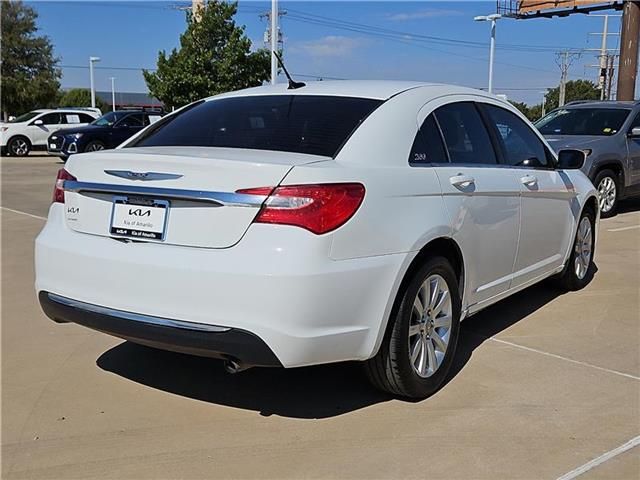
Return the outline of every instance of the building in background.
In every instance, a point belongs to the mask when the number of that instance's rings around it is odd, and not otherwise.
[[[146,93],[124,92],[115,92],[116,109],[137,107],[144,108],[163,108],[162,102]],[[95,95],[111,107],[112,101],[112,95],[110,91],[97,91]]]

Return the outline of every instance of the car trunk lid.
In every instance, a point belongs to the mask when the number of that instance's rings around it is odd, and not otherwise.
[[[78,180],[65,182],[65,214],[67,225],[75,231],[133,241],[154,242],[193,247],[216,248],[229,248],[240,240],[260,209],[265,196],[236,194],[237,190],[252,187],[277,186],[294,166],[331,160],[326,157],[282,152],[200,147],[148,147],[143,148],[111,150],[73,157],[67,164],[67,170]]]

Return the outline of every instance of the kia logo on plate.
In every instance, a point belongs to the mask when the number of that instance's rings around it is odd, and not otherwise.
[[[150,216],[151,214],[151,210],[143,210],[140,208],[136,208],[138,209],[129,209],[129,215],[137,216],[141,217],[146,216]]]

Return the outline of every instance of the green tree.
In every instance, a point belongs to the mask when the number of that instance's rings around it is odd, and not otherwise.
[[[578,100],[598,100],[600,97],[600,91],[592,81],[579,79],[581,80],[576,80],[568,81],[566,85],[566,103]],[[557,108],[559,104],[559,87],[550,89],[546,96],[547,111]]]
[[[180,37],[180,49],[174,49],[168,56],[164,50],[159,52],[156,72],[142,71],[151,94],[164,103],[167,108],[182,106],[198,99],[228,91],[260,85],[270,76],[270,59],[269,52],[263,49],[251,53],[251,41],[246,37],[244,27],[237,26],[233,18],[237,11],[237,3],[229,3],[217,0],[210,0],[198,13],[198,19],[187,13],[187,29]]]
[[[511,103],[531,121],[534,122],[541,118],[542,109],[542,105],[540,104],[535,105],[531,106],[523,102],[511,101],[510,99],[510,103]]]
[[[63,93],[59,100],[58,105],[62,107],[91,107],[91,93],[89,89],[75,88],[77,89],[71,89]],[[111,106],[109,105],[96,95],[96,107],[100,109],[104,113],[111,110]]]
[[[24,5],[22,1],[12,1],[2,2],[0,16],[1,41],[0,54],[1,60],[0,75],[2,79],[2,86],[0,100],[2,112],[5,120],[10,115],[18,115],[34,108],[50,106],[55,103],[61,72],[57,67],[58,60],[53,54],[53,48],[47,36],[37,36],[37,13],[32,7]]]

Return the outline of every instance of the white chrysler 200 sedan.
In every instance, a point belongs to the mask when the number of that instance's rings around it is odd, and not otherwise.
[[[363,360],[367,374],[375,386],[400,396],[419,398],[432,394],[443,384],[455,354],[461,320],[524,288],[552,276],[566,289],[577,290],[588,282],[594,271],[593,259],[599,211],[596,190],[580,169],[585,153],[567,149],[556,156],[533,126],[511,105],[483,92],[454,86],[401,82],[319,82],[293,89],[278,85],[229,93],[199,101],[161,119],[116,149],[73,156],[58,174],[48,220],[36,243],[36,288],[43,311],[56,322],[73,322],[138,343],[158,348],[224,359],[231,372],[255,366],[295,367],[351,360]]]

